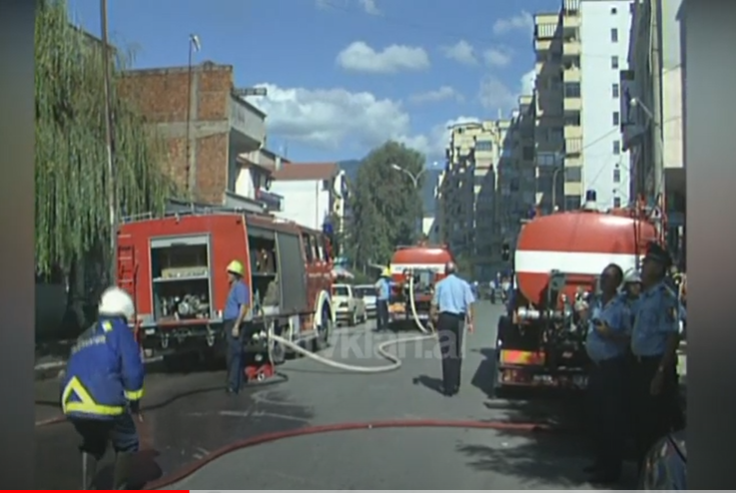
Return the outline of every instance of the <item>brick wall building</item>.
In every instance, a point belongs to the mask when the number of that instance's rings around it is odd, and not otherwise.
[[[125,97],[134,103],[150,124],[156,126],[158,133],[165,141],[168,151],[166,170],[175,181],[192,199],[213,204],[223,204],[234,193],[239,167],[237,156],[260,148],[265,141],[265,114],[232,93],[234,86],[233,67],[206,62],[193,68],[181,67],[136,70],[128,71],[122,79],[120,90]]]

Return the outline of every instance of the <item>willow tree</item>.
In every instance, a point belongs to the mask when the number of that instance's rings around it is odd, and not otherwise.
[[[52,268],[60,268],[66,273],[76,263],[86,263],[90,255],[99,259],[111,259],[108,246],[111,232],[107,194],[108,174],[105,133],[104,76],[101,42],[71,24],[66,0],[38,0],[35,28],[35,60],[36,148],[35,174],[36,196],[36,254],[38,275],[48,274]],[[128,214],[161,210],[172,189],[160,166],[161,147],[142,117],[114,90],[125,64],[118,50],[110,50],[111,75],[115,181],[121,211]]]

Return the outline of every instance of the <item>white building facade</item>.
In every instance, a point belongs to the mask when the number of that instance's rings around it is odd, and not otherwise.
[[[596,190],[599,208],[626,207],[630,202],[631,177],[629,153],[624,150],[620,131],[622,123],[621,106],[622,91],[620,77],[621,70],[628,70],[629,39],[632,16],[632,0],[581,0],[580,5],[581,18],[580,37],[583,48],[581,55],[581,81],[577,88],[566,85],[565,91],[580,91],[582,102],[581,122],[583,131],[582,168],[583,191]]]

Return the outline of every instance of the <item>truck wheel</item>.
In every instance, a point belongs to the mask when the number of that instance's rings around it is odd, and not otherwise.
[[[269,349],[271,360],[274,365],[280,365],[284,363],[286,359],[286,347],[282,343],[269,340]],[[290,330],[280,330],[279,326],[272,322],[272,327],[275,335],[278,335],[287,339],[288,340],[292,340],[290,336]]]

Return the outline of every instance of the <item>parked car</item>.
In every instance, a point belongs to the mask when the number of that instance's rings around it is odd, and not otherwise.
[[[368,318],[375,318],[376,314],[376,306],[377,296],[376,289],[374,285],[366,284],[368,285],[358,285],[353,288],[357,296],[362,298],[365,304],[366,314]]]
[[[336,307],[336,318],[338,324],[346,324],[349,326],[354,326],[367,320],[367,314],[364,300],[353,291],[353,286],[346,284],[335,284],[332,288],[332,292],[333,302]]]
[[[639,489],[648,490],[687,490],[687,464],[686,441],[686,429],[666,435],[655,444],[647,455],[639,482]]]

